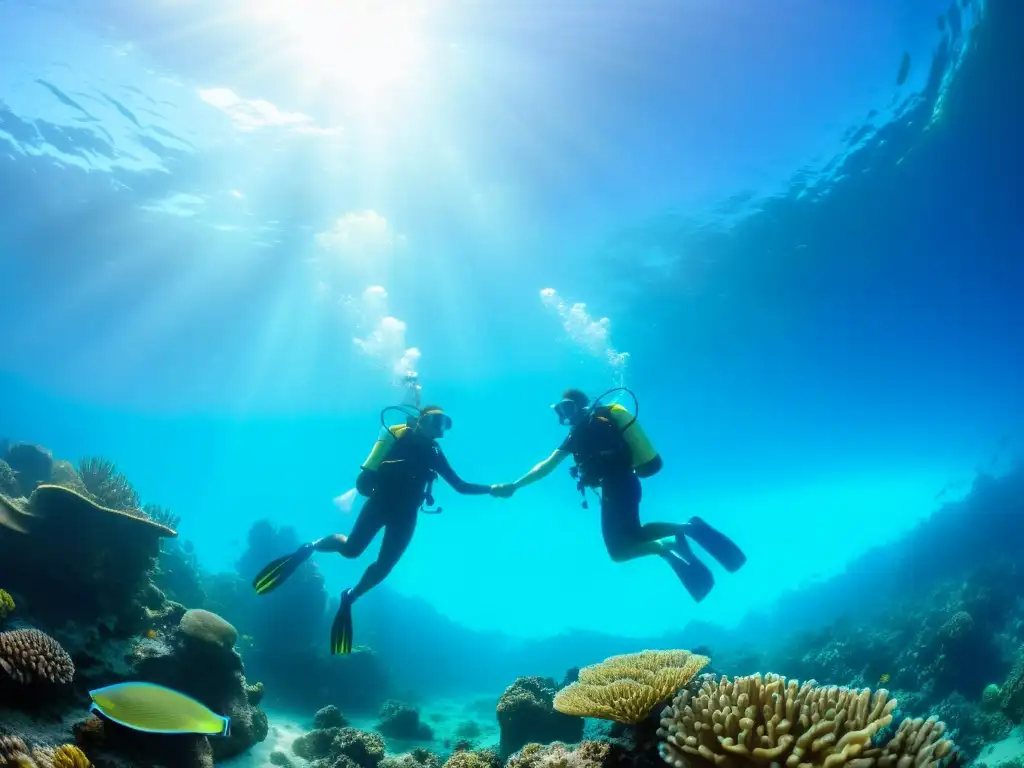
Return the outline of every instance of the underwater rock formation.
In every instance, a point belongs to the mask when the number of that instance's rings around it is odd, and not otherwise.
[[[16,480],[16,492],[13,496],[29,496],[37,486],[50,480],[53,466],[53,458],[51,453],[43,447],[30,443],[20,442],[9,445],[5,453],[0,457],[13,472]]]
[[[576,742],[582,738],[584,724],[581,718],[570,716],[554,710],[553,703],[557,690],[555,681],[551,678],[531,677],[520,677],[505,690],[498,702],[496,712],[500,730],[500,753],[503,760],[529,743]]]
[[[178,539],[164,539],[152,578],[154,584],[160,588],[169,598],[190,608],[205,608],[207,600],[201,581],[201,574],[192,542],[179,543]]]
[[[333,705],[327,705],[316,712],[313,719],[314,729],[340,728],[344,727],[348,724],[346,719],[339,709]]]
[[[457,751],[452,754],[444,764],[444,768],[501,768],[502,762],[498,754],[490,750],[479,750],[477,751]]]
[[[256,596],[251,584],[252,577],[268,562],[296,549],[300,543],[294,529],[277,528],[265,521],[258,521],[249,532],[247,548],[237,563],[238,574],[204,575],[201,585],[206,597],[205,607],[229,619],[250,642],[245,647],[246,665],[253,675],[267,684],[275,705],[306,709],[325,700],[332,701],[347,713],[375,714],[388,696],[390,684],[384,665],[371,649],[358,645],[350,655],[333,657],[328,653],[329,619],[324,578],[311,562],[304,563],[283,585],[268,595]]]
[[[411,741],[430,741],[434,738],[432,730],[429,725],[421,722],[418,709],[397,701],[389,700],[383,705],[378,714],[379,719],[376,730],[383,735],[395,739]]]
[[[22,596],[31,604],[34,620],[52,626],[71,621],[93,622],[99,617],[110,616],[125,624],[125,634],[137,631],[145,616],[135,598],[149,582],[149,575],[158,554],[160,537],[175,536],[175,532],[151,521],[98,505],[89,498],[62,486],[44,484],[37,487],[26,501],[0,495],[0,505],[25,524],[26,534],[0,526],[0,580],[11,592]]]
[[[292,747],[294,754],[311,762],[314,768],[349,768],[350,764],[363,768],[377,768],[385,756],[385,744],[379,735],[365,732],[348,727],[336,728],[316,729],[295,740]]]
[[[266,738],[269,728],[266,714],[248,699],[242,659],[233,647],[237,634],[236,629],[219,616],[203,610],[193,610],[185,613],[180,622],[177,633],[166,642],[149,646],[146,653],[137,663],[138,679],[160,684],[186,693],[216,712],[231,718],[230,736],[212,740],[213,755],[217,761],[237,755]]]

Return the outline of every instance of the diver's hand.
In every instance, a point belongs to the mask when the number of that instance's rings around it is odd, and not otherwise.
[[[512,496],[516,489],[514,485],[510,484],[498,484],[490,486],[490,495],[497,498],[508,498]]]

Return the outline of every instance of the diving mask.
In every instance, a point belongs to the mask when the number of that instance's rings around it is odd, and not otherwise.
[[[559,402],[551,406],[559,418],[559,423],[564,426],[570,424],[573,418],[579,412],[579,406],[575,401],[568,399],[564,399]]]
[[[422,414],[420,418],[421,422],[426,426],[430,426],[440,432],[449,431],[452,427],[452,420],[448,415],[441,411],[429,411]]]

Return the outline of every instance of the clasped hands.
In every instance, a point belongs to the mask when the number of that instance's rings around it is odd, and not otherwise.
[[[516,490],[516,486],[513,484],[497,484],[491,486],[489,492],[492,497],[501,498],[508,498],[512,496]]]

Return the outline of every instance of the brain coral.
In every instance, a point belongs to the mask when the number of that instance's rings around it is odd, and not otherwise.
[[[187,611],[182,617],[179,624],[180,631],[185,635],[197,640],[220,646],[229,649],[233,647],[238,637],[236,628],[217,614],[201,609],[193,609]]]
[[[71,658],[57,641],[39,630],[31,629],[23,629],[0,633],[0,669],[16,681],[26,684],[39,680],[55,683],[71,683],[75,670]]]

